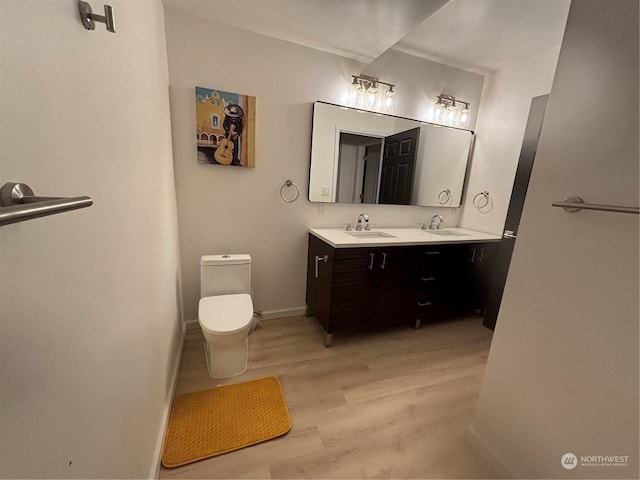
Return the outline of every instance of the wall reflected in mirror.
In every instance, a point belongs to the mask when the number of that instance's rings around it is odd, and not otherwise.
[[[397,116],[368,112],[322,102],[314,102],[309,192],[309,200],[313,202],[415,205],[426,206],[455,207],[460,205],[465,176],[473,139],[473,131],[437,125]]]

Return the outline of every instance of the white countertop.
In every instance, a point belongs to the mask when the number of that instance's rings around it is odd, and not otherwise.
[[[311,228],[309,232],[335,248],[349,248],[365,246],[372,246],[441,244],[479,242],[487,242],[500,240],[501,236],[460,228],[444,228],[439,232],[452,232],[452,235],[443,235],[436,233],[440,231],[422,230],[418,228],[375,228],[368,233],[380,232],[392,236],[387,238],[383,237],[357,237],[350,234],[361,232],[347,231],[343,229]]]

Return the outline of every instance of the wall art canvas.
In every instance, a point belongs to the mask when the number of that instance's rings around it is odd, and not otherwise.
[[[195,87],[197,131],[197,163],[226,165],[255,168],[255,113],[256,97],[201,87]]]

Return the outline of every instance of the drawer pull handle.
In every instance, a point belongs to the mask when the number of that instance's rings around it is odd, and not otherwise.
[[[386,261],[386,253],[384,252],[382,252],[382,263],[380,267],[382,271],[383,270],[385,269]]]
[[[473,263],[475,262],[476,252],[476,248],[472,248],[471,251],[471,259],[470,257],[469,262]]]
[[[368,268],[371,272],[373,270],[374,258],[374,253],[370,253],[370,262]]]
[[[432,305],[432,303],[428,301],[426,302],[418,302],[418,306],[421,307],[428,306]]]
[[[436,255],[440,254],[440,251],[426,251],[425,254],[428,255]]]
[[[322,261],[326,263],[329,259],[328,255],[323,255],[325,256],[316,256],[315,259],[315,279],[319,278],[319,262]]]
[[[430,277],[421,277],[421,281],[426,282],[431,281],[435,281],[436,279],[437,278],[432,276]]]
[[[480,256],[478,260],[478,262],[482,262],[483,261],[484,249],[485,248],[478,249],[480,250]]]

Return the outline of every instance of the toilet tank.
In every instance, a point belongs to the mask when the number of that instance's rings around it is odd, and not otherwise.
[[[250,255],[244,254],[232,254],[230,255],[210,255],[202,256],[200,261],[201,279],[201,297],[240,293],[251,294],[251,259]]]

